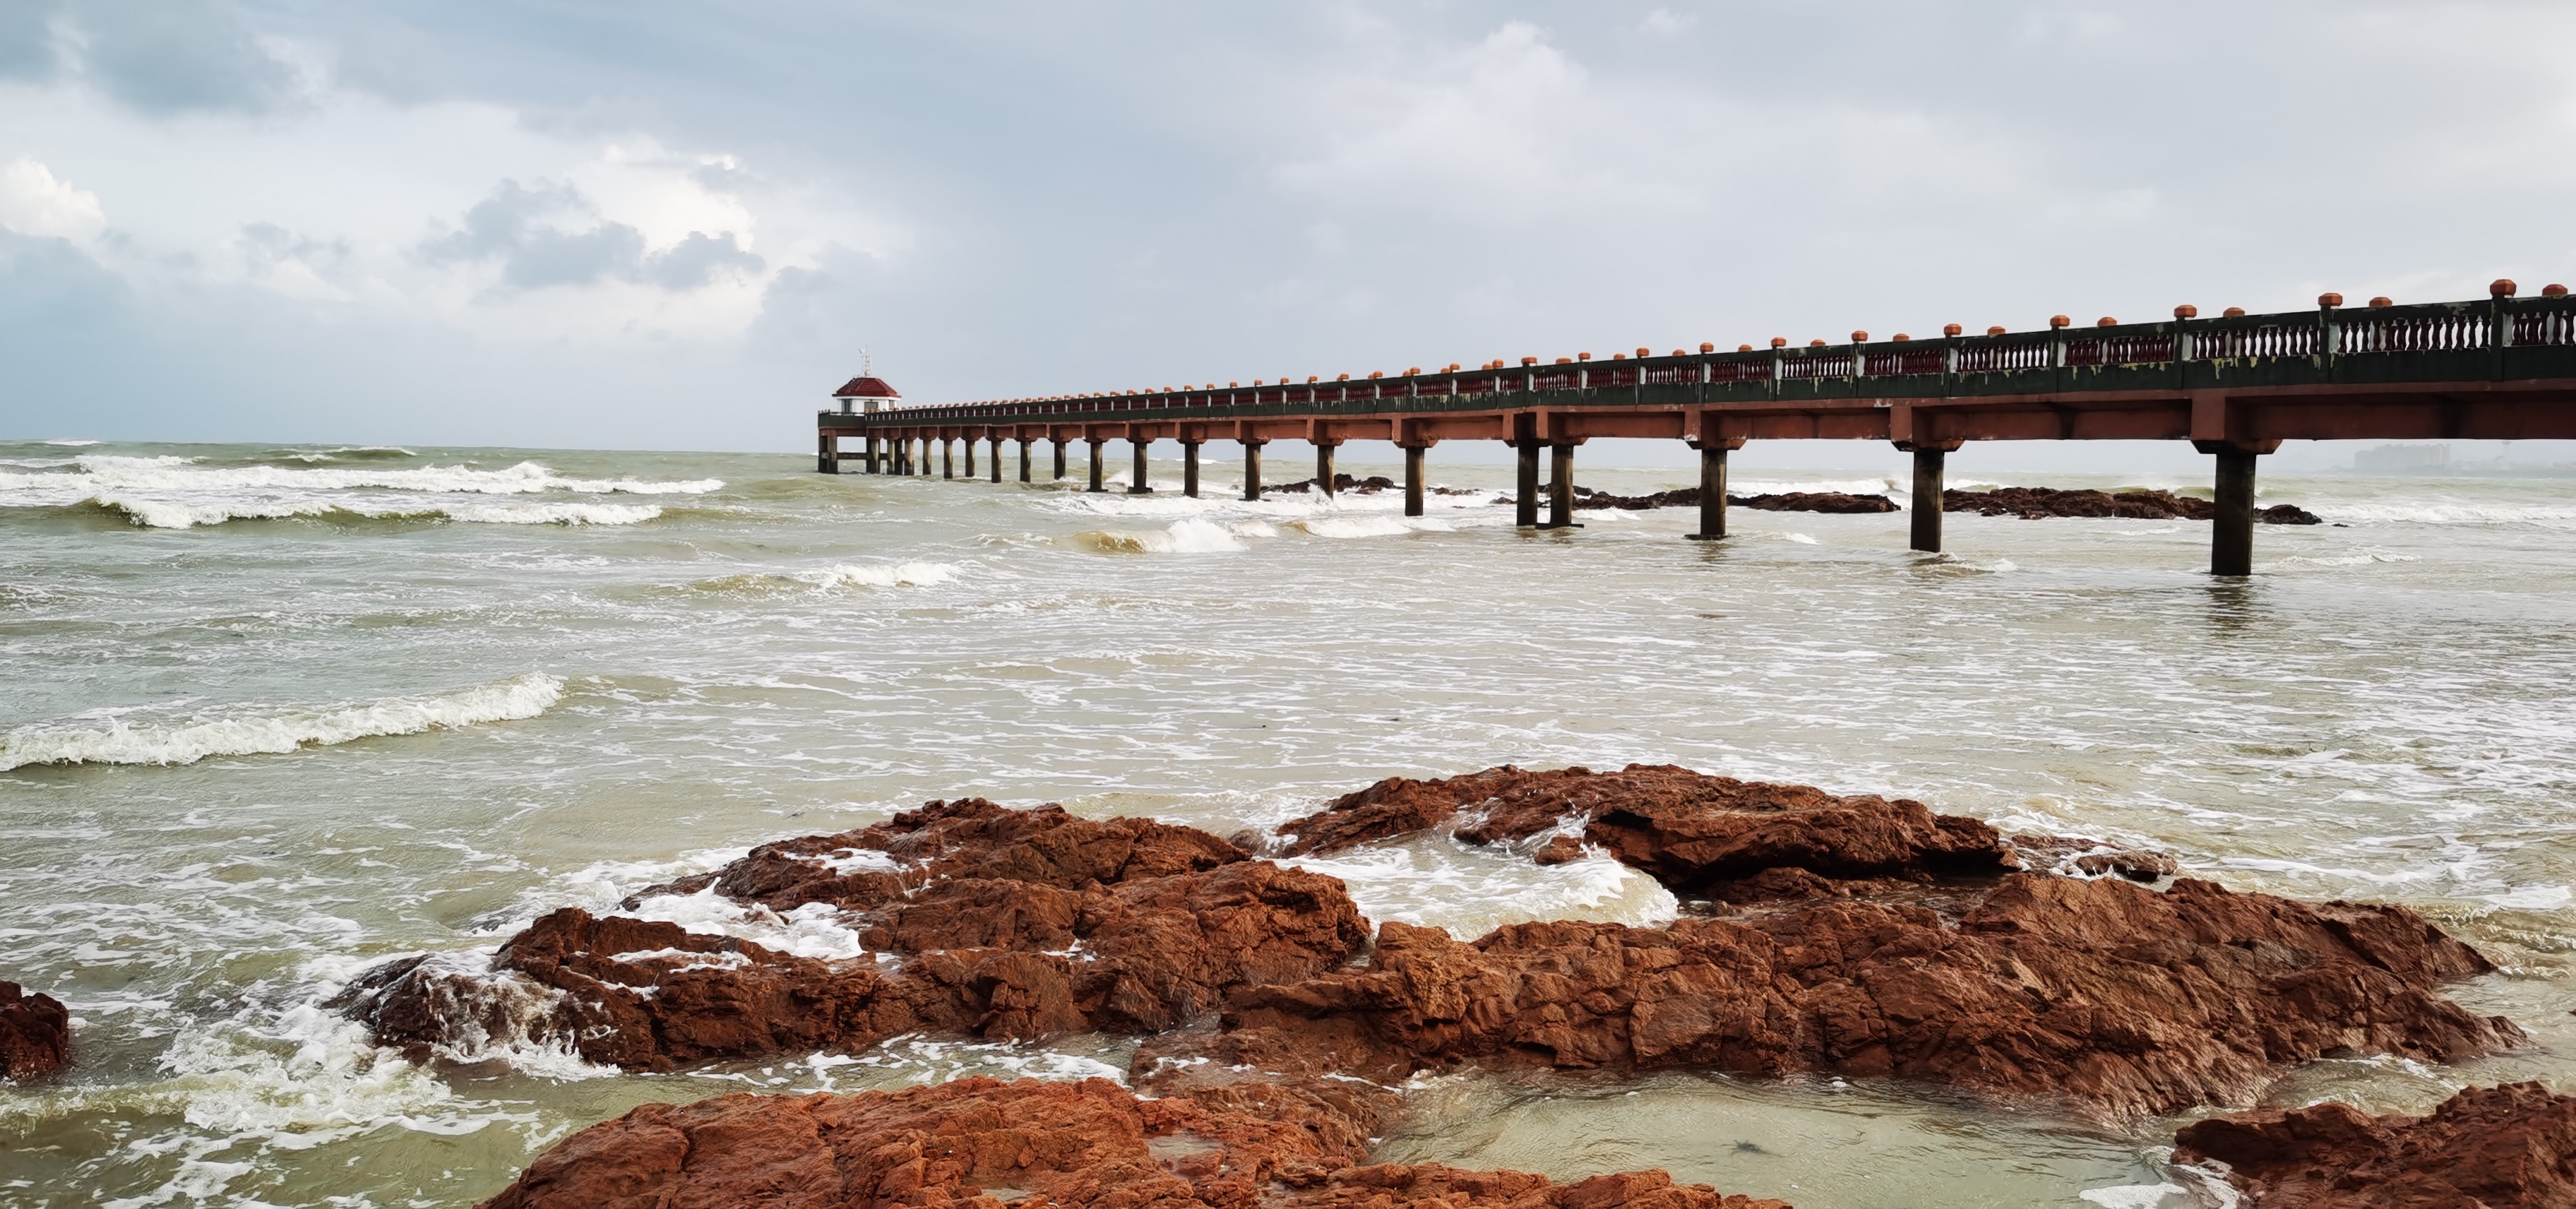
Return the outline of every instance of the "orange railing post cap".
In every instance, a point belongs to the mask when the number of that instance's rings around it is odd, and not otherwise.
[[[2542,296],[2552,298],[2566,297],[2569,289],[2565,285],[2552,283],[2543,287]]]
[[[1962,325],[1954,322],[1945,325],[1942,330],[1944,335],[1954,337],[1962,335],[1964,330]]]
[[[2500,278],[2492,282],[2489,287],[2491,296],[2498,297],[2511,297],[2517,292],[2517,285],[2512,279]]]
[[[1854,330],[1851,334],[1851,339],[1854,344],[1865,343],[1869,338],[1869,333],[1864,330]]]
[[[2006,334],[2008,329],[2001,325],[1994,325],[1987,328],[1987,336],[2001,336]]]
[[[1700,353],[1711,353],[1715,351],[1715,347],[1713,342],[1703,342],[1699,347]]]
[[[2320,307],[2339,307],[2343,305],[2344,299],[2340,293],[2332,292],[2326,292],[2319,295],[2317,300]]]
[[[2178,319],[2187,319],[2196,317],[2199,313],[2195,304],[2184,303],[2173,308],[2173,316]]]
[[[2368,306],[2373,309],[2383,309],[2393,306],[2393,301],[2385,296],[2376,296],[2369,300]]]
[[[1771,347],[1776,348],[1782,348],[1787,346],[1789,342],[1787,338],[1776,336],[1770,340]]]
[[[2071,324],[2071,320],[2067,315],[2059,314],[2051,317],[2049,324],[2052,329],[2061,329],[2067,327]]]
[[[2246,314],[2245,310],[2240,307],[2230,306],[2223,311],[2223,317],[2241,317]]]
[[[2114,317],[2104,316],[2097,320],[2097,327],[2108,327],[2117,325],[2117,321]]]

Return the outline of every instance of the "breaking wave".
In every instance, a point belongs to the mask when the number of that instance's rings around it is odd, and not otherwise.
[[[526,461],[501,469],[480,469],[463,465],[410,468],[246,466],[202,467],[185,458],[166,456],[146,458],[101,455],[76,458],[76,473],[9,477],[0,487],[27,488],[44,486],[93,492],[107,490],[215,491],[220,490],[286,490],[320,491],[370,489],[473,494],[527,494],[551,491],[642,494],[703,494],[723,488],[723,479],[660,481],[630,478],[584,479],[559,476],[541,463]]]
[[[503,504],[392,502],[377,503],[344,499],[250,500],[200,503],[100,494],[87,501],[144,528],[179,529],[215,525],[234,520],[302,518],[364,520],[447,520],[476,523],[535,525],[629,525],[651,520],[664,514],[660,506],[593,503],[576,501]]]
[[[565,682],[545,673],[527,673],[507,680],[446,693],[264,714],[240,713],[163,725],[129,726],[121,719],[110,719],[105,727],[30,724],[0,735],[0,771],[31,765],[96,763],[177,765],[221,755],[289,753],[307,746],[328,746],[368,737],[413,734],[431,730],[534,717],[560,701]]]
[[[1103,553],[1206,553],[1241,551],[1248,548],[1242,536],[1262,536],[1268,525],[1231,527],[1203,519],[1183,519],[1162,530],[1092,530],[1074,534],[1070,540],[1083,547]]]

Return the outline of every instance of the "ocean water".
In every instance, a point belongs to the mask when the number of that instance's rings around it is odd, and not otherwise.
[[[1904,515],[1733,514],[1727,543],[1688,543],[1692,512],[1584,513],[1582,531],[1523,534],[1493,497],[1508,468],[1434,465],[1434,479],[1470,488],[1408,521],[1396,494],[1233,502],[1230,465],[1211,461],[1206,500],[918,479],[814,475],[807,457],[488,450],[12,444],[0,457],[0,975],[65,999],[76,1018],[76,1065],[56,1082],[0,1089],[0,1202],[31,1206],[463,1206],[496,1191],[546,1144],[635,1104],[743,1090],[884,1087],[978,1071],[1073,1077],[1121,1072],[1132,1042],[1085,1036],[1027,1048],[910,1038],[876,1051],[637,1077],[502,1045],[424,1068],[377,1050],[320,1002],[372,962],[421,951],[469,962],[542,910],[594,906],[771,838],[854,827],[929,798],[966,795],[1185,821],[1222,833],[1283,820],[1381,776],[1639,760],[1908,797],[2005,825],[2155,844],[2231,887],[2408,902],[2480,945],[2505,968],[2458,995],[2533,1032],[2533,1048],[2455,1069],[2356,1059],[2289,1072],[2267,1097],[2420,1109],[2467,1082],[2534,1077],[2576,1088],[2576,843],[2576,482],[2269,476],[2264,503],[2297,502],[2336,524],[2259,530],[2253,580],[2211,582],[2201,524],[1947,517],[1951,554],[1907,553]],[[1644,1165],[1817,1209],[1870,1206],[2181,1205],[2158,1150],[2173,1121],[2120,1132],[1920,1087],[1665,1076],[1637,1082],[1472,1073],[1425,1080],[1385,1156],[1582,1174]],[[1671,896],[1607,862],[1541,868],[1432,837],[1321,861],[1371,914],[1477,932],[1517,918],[1668,919]],[[823,954],[858,952],[830,919],[758,919],[702,900],[658,899],[656,914]],[[1738,470],[1736,490],[1889,490],[1881,478]],[[1629,493],[1691,483],[1682,469],[1586,471],[1584,484]],[[2058,475],[2013,480],[2050,486],[2194,485]]]

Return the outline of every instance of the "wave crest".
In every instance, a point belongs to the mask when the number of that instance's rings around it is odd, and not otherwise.
[[[120,718],[101,728],[75,728],[52,725],[22,726],[0,736],[0,771],[31,765],[95,763],[177,765],[219,755],[290,753],[306,746],[328,746],[368,737],[413,734],[431,730],[534,717],[560,701],[565,683],[555,676],[532,672],[502,681],[441,694],[391,698],[376,702],[264,714],[240,714],[161,726],[127,726]]]

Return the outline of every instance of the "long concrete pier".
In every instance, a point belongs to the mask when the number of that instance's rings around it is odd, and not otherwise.
[[[1571,527],[1574,450],[1595,437],[1682,439],[1701,454],[1700,540],[1725,537],[1727,454],[1754,439],[1886,440],[1914,455],[1911,548],[1939,551],[1945,455],[1974,440],[2187,440],[2215,460],[2212,574],[2250,574],[2257,459],[2296,439],[2576,439],[2576,300],[2559,284],[2523,299],[2512,281],[2495,281],[2486,300],[2396,306],[2383,297],[2353,308],[2329,292],[2311,312],[2203,317],[2186,304],[2167,322],[2078,326],[2060,314],[2045,331],[1966,333],[1954,323],[1937,336],[1810,343],[1625,353],[1382,373],[866,410],[823,411],[818,417],[818,470],[838,474],[851,438],[865,473],[927,474],[934,443],[945,476],[954,477],[953,448],[988,443],[996,483],[1005,441],[1020,444],[1020,481],[1029,482],[1031,444],[1050,442],[1055,479],[1065,478],[1069,443],[1088,445],[1090,490],[1103,490],[1105,444],[1129,441],[1135,464],[1128,491],[1145,492],[1145,451],[1154,440],[1177,440],[1185,454],[1184,492],[1197,496],[1200,445],[1232,439],[1245,449],[1245,499],[1259,498],[1262,448],[1274,439],[1306,440],[1316,451],[1318,488],[1332,492],[1334,449],[1353,439],[1389,440],[1405,451],[1406,515],[1422,515],[1426,452],[1444,440],[1502,440],[1517,451],[1517,523],[1538,529]],[[1540,450],[1548,450],[1550,491],[1539,490]]]

